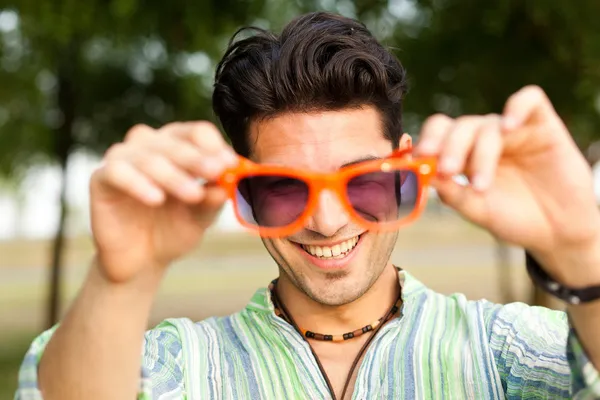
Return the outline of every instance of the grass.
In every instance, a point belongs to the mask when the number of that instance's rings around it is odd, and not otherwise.
[[[210,232],[200,247],[171,269],[156,299],[150,322],[151,326],[165,318],[183,316],[198,320],[214,315],[225,315],[238,310],[245,305],[256,288],[265,286],[277,273],[273,262],[266,252],[259,238],[245,233],[228,233]],[[393,261],[410,272],[433,289],[443,293],[463,292],[471,299],[484,297],[496,302],[502,299],[498,284],[499,272],[494,263],[494,240],[487,233],[453,215],[444,212],[426,214],[414,224],[400,231],[397,246],[392,257]],[[17,383],[18,368],[32,339],[42,328],[47,276],[46,268],[51,242],[42,240],[0,241],[0,308],[7,311],[0,313],[0,400],[12,399]],[[90,237],[78,237],[67,240],[63,281],[63,312],[79,289],[93,253],[93,246]],[[510,275],[517,300],[523,300],[529,284],[521,264],[512,261],[503,272]]]
[[[444,211],[440,213],[428,213],[422,216],[418,221],[403,229],[399,233],[399,246],[407,245],[413,248],[431,247],[437,244],[450,245],[462,243],[480,244],[493,242],[489,235],[478,227],[463,220],[453,214]],[[264,253],[263,245],[258,237],[244,232],[223,232],[209,231],[203,241],[202,245],[188,255],[187,259],[221,257],[225,254],[231,253],[249,255]],[[0,240],[0,270],[4,267],[16,267],[23,268],[44,266],[48,264],[51,248],[51,241],[47,240],[35,239],[37,240]],[[67,238],[65,246],[64,265],[68,267],[79,267],[87,265],[93,253],[93,243],[90,236],[80,236]]]
[[[22,332],[18,333],[11,333],[1,339],[0,346],[0,400],[8,400],[13,399],[17,386],[18,370],[25,354],[35,334],[30,332]]]

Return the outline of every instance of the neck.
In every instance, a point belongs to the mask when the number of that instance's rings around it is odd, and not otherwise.
[[[397,270],[392,264],[388,264],[380,276],[370,289],[359,298],[350,303],[339,306],[329,306],[318,303],[299,290],[288,280],[281,276],[277,285],[277,293],[278,297],[299,327],[315,332],[326,334],[340,334],[353,331],[377,320],[385,315],[397,300],[400,290]]]

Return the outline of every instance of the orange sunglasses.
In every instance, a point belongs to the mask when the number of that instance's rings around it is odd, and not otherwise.
[[[273,165],[258,164],[240,156],[236,166],[225,171],[216,183],[223,187],[232,201],[237,219],[246,228],[264,237],[286,237],[302,229],[317,209],[321,193],[327,191],[333,193],[353,221],[369,231],[393,231],[412,222],[420,216],[427,201],[427,190],[431,177],[435,175],[436,163],[434,158],[411,158],[411,149],[395,150],[386,158],[360,162],[331,173],[323,173]]]

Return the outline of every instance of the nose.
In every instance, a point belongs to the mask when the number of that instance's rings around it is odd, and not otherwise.
[[[326,237],[332,237],[349,223],[349,217],[347,212],[336,196],[332,193],[326,190],[319,195],[319,201],[314,213],[310,218],[307,228]]]

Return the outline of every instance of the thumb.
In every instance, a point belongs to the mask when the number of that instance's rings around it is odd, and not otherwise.
[[[205,188],[206,192],[203,200],[192,207],[195,219],[200,224],[203,229],[207,229],[214,221],[219,214],[224,204],[228,197],[226,192],[222,187],[215,185],[206,185]]]
[[[482,192],[474,190],[471,186],[460,183],[452,177],[444,177],[440,176],[432,180],[431,185],[436,190],[439,197],[442,202],[466,218],[475,223],[480,225],[484,222],[483,219],[487,214],[486,209],[486,203]]]

